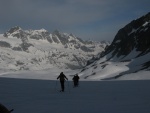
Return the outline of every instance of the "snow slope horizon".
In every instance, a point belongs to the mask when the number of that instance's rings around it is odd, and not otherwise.
[[[149,70],[141,70],[143,67],[143,62],[145,62],[149,61],[150,53],[147,54],[139,57],[135,58],[135,55],[138,55],[136,51],[132,50],[134,51],[133,53],[135,54],[129,54],[128,56],[124,57],[118,61],[119,60],[114,57],[112,59],[108,60],[107,59],[111,58],[111,53],[106,56],[103,57],[93,63],[89,65],[83,69],[74,70],[66,69],[53,68],[41,71],[18,71],[14,72],[14,71],[7,72],[0,71],[0,77],[15,78],[32,79],[51,80],[56,80],[57,76],[61,73],[59,72],[64,72],[64,73],[69,79],[71,82],[73,75],[75,75],[77,72],[80,77],[80,80],[83,81],[92,81],[111,80],[148,80],[150,79]],[[117,77],[118,76],[120,77]]]
[[[116,80],[114,79],[123,80],[130,80],[130,77],[132,80],[145,79],[150,79],[149,70],[149,68],[147,68],[145,69],[144,63],[149,62],[150,54],[150,53],[148,53],[139,57],[135,57],[140,53],[134,50],[133,51],[133,52],[125,57],[126,56],[121,56],[118,58],[114,56],[115,57],[112,57],[111,53],[110,53],[103,57],[86,67],[79,73],[80,77],[85,78],[83,79],[101,80]],[[136,74],[137,76],[137,77],[135,76]],[[142,74],[137,74],[140,73]],[[133,76],[134,74],[134,78]]]
[[[95,76],[93,73],[92,75],[92,70],[88,69],[88,71],[79,73],[82,70],[54,70],[54,69],[47,71],[24,71],[10,72],[0,73],[0,78],[10,78],[23,79],[27,79],[44,80],[57,80],[58,75],[62,72],[67,76],[68,80],[68,81],[72,81],[73,76],[78,73],[79,77],[80,77],[80,81],[103,81],[110,80],[108,81],[132,80],[150,80],[150,78],[149,71],[144,70],[137,72],[124,74],[124,75],[119,77],[116,79],[115,80],[116,75],[118,75],[126,70],[128,70],[129,69],[122,64],[118,65],[119,63],[113,63],[115,64],[110,64],[106,69],[95,72]],[[120,67],[121,65],[123,66],[121,67]],[[108,68],[111,67],[110,69]],[[115,66],[117,65],[119,66]]]
[[[54,67],[50,69],[46,69],[41,71],[35,70],[37,71],[30,70],[32,71],[15,71],[17,72],[11,71],[7,71],[1,70],[0,73],[0,77],[16,78],[33,79],[53,80],[56,80],[57,76],[61,73],[59,72],[64,72],[65,74],[71,81],[74,74],[78,73],[80,77],[80,80],[85,81],[91,81],[110,80],[143,80],[150,79],[149,72],[149,70],[140,70],[145,67],[143,67],[143,63],[148,62],[150,57],[150,53],[144,55],[139,57],[135,57],[140,53],[134,50],[130,54],[125,57],[123,56],[121,56],[118,62],[118,58],[114,56],[115,57],[111,58],[111,53],[110,53],[91,64],[82,69],[75,70],[65,69],[54,68]]]

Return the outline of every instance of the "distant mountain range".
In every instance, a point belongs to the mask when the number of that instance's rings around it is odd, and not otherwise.
[[[56,29],[53,33],[49,33],[46,29],[36,30],[24,30],[21,28],[17,26],[15,26],[3,34],[0,34],[0,71],[5,71],[10,70],[14,71],[23,70],[38,70],[49,69],[53,67],[64,69],[78,69],[82,68],[87,65],[87,61],[98,54],[99,54],[104,50],[106,46],[110,45],[110,43],[108,42],[103,41],[101,42],[85,41],[79,38],[72,34],[64,33],[62,33],[57,30]]]
[[[81,71],[80,75],[82,75],[81,77],[85,78],[94,79],[119,79],[131,74],[140,72],[145,71],[149,71],[150,69],[150,13],[147,14],[137,19],[132,21],[124,27],[119,30],[110,46],[107,47],[106,50],[94,60],[94,59],[88,64],[90,64]]]

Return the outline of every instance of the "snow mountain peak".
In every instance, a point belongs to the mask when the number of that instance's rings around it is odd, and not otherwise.
[[[81,39],[72,34],[64,33],[62,33],[57,30],[51,33],[44,29],[36,30],[24,30],[17,26],[12,28],[3,34],[0,35],[0,51],[1,55],[0,60],[2,67],[0,67],[1,70],[15,70],[13,71],[20,70],[39,70],[53,68],[53,67],[69,69],[77,69],[83,67],[87,64],[87,61],[104,50],[104,48],[102,48],[102,44],[105,48],[106,44],[96,43],[95,42],[89,43],[88,41],[84,41]]]

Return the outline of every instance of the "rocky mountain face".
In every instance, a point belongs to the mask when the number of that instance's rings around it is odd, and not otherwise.
[[[77,69],[83,67],[88,63],[86,62],[94,56],[102,52],[109,43],[107,42],[100,42],[84,41],[81,39],[73,35],[74,34],[61,33],[57,30],[56,29],[53,33],[49,33],[46,29],[36,30],[24,30],[17,26],[12,28],[5,33],[0,35],[0,61],[1,67],[0,65],[0,70],[5,70],[10,69],[15,71],[20,70],[35,70],[48,69],[52,67],[71,69]]]
[[[108,53],[112,52],[112,57],[117,56],[119,58],[123,59],[130,54],[136,53],[128,60],[134,59],[138,57],[146,55],[150,53],[150,11],[149,13],[135,20],[134,20],[127,25],[123,28],[119,30],[113,41],[111,45],[107,48],[106,53]],[[140,65],[144,65],[140,68],[142,69],[145,69],[150,67],[150,59],[148,60],[147,60]]]
[[[108,79],[116,79],[121,77],[124,75],[139,72],[142,70],[144,70],[149,71],[150,69],[150,13],[147,14],[137,19],[132,21],[124,27],[123,28],[119,30],[111,44],[105,48],[105,51],[103,52],[92,61],[93,63],[90,62],[88,66],[81,71],[82,74],[81,75],[85,78],[89,78]],[[88,73],[88,77],[87,75],[84,75],[84,73]],[[90,72],[87,70],[91,70]]]
[[[136,20],[134,20],[127,25],[123,28],[119,30],[112,43],[109,47],[108,49],[107,47],[106,53],[112,52],[112,56],[115,56],[120,57],[122,55],[127,55],[135,49],[135,50],[140,52],[137,57],[143,54],[150,52],[150,13],[149,13],[146,15],[141,17]]]

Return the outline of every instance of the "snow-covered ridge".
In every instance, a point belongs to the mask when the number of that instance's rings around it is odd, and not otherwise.
[[[149,73],[150,67],[150,13],[149,13],[145,15],[135,20],[134,20],[128,24],[123,28],[119,30],[114,39],[111,45],[107,48],[105,52],[98,57],[97,57],[95,61],[93,59],[93,63],[84,68],[80,73],[80,77],[85,79],[104,80],[125,79],[129,80],[146,79],[150,79],[150,76],[144,73]]]
[[[57,30],[51,33],[44,29],[36,30],[24,30],[20,27],[17,26],[10,29],[5,33],[0,35],[0,70],[15,70],[13,71],[22,70],[38,70],[49,69],[55,67],[59,68],[72,69],[77,69],[85,66],[88,60],[92,58],[94,56],[102,52],[108,44],[109,43],[104,43],[88,41],[84,41],[81,39],[72,34],[64,33],[62,33]]]

